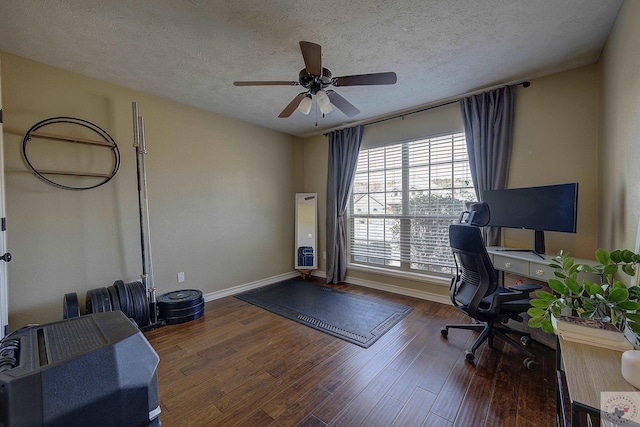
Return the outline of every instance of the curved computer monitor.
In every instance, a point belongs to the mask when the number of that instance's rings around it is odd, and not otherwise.
[[[521,188],[494,190],[488,190],[483,193],[483,199],[489,206],[491,215],[488,226],[527,229],[535,230],[535,237],[534,252],[541,254],[545,253],[544,240],[544,231],[575,233],[577,226],[577,211],[578,183],[563,184]]]

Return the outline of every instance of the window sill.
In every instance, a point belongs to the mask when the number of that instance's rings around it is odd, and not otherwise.
[[[385,268],[353,263],[348,263],[346,268],[352,270],[393,277],[423,282],[427,282],[431,284],[446,286],[450,285],[451,278],[424,273],[418,273]]]

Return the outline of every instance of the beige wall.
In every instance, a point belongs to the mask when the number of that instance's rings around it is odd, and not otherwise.
[[[155,281],[159,294],[178,289],[196,288],[209,293],[290,272],[293,268],[293,242],[294,192],[302,190],[295,168],[302,155],[299,139],[280,133],[6,54],[1,53],[4,120],[5,179],[8,214],[8,243],[14,259],[9,266],[10,329],[14,329],[27,323],[57,320],[62,317],[62,298],[66,292],[77,292],[82,300],[87,289],[108,286],[118,279],[133,281],[141,274],[135,154],[132,144],[133,132],[131,102],[136,101],[145,120],[148,151],[147,160],[151,234]],[[107,130],[119,145],[122,157],[120,170],[112,181],[98,188],[85,191],[65,191],[46,184],[27,171],[21,152],[22,135],[37,121],[54,116],[72,116],[92,121]],[[186,282],[177,284],[177,272],[185,272]]]
[[[600,144],[601,166],[601,212],[599,224],[600,234],[599,245],[608,249],[635,249],[640,213],[640,50],[637,45],[640,38],[640,2],[625,0],[605,46],[602,61],[602,135]]]
[[[318,270],[322,271],[326,271],[326,260],[323,252],[326,252],[326,192],[327,170],[327,159],[328,155],[327,138],[321,135],[304,139],[303,147],[304,151],[303,159],[304,165],[303,175],[304,191],[318,194],[318,262]]]
[[[510,187],[552,184],[578,181],[579,186],[578,234],[557,233],[546,233],[547,253],[554,253],[563,248],[578,257],[591,258],[596,247],[597,209],[598,204],[597,181],[598,107],[598,66],[588,66],[531,81],[532,85],[528,88],[519,88],[517,96],[515,134],[509,182]],[[394,140],[400,140],[461,130],[462,124],[458,104],[367,127],[363,137],[363,146],[373,146]],[[320,251],[326,251],[324,219],[326,208],[327,138],[322,136],[305,139],[305,191],[319,193],[320,229]],[[438,280],[402,278],[349,269],[348,277],[442,295],[448,295],[448,279]],[[506,242],[509,246],[528,248],[533,246],[533,232],[525,230],[507,230]],[[321,260],[320,270],[326,269],[326,260]]]
[[[599,69],[595,64],[533,80],[530,88],[519,88],[517,95],[516,118],[513,149],[508,184],[510,188],[575,182],[579,183],[577,234],[545,232],[546,252],[554,255],[561,249],[577,257],[592,259],[597,246],[598,202],[598,160],[599,110],[598,106],[599,86]],[[534,233],[529,230],[504,229],[504,245],[510,247],[533,248]]]
[[[362,148],[369,148],[384,145],[388,143],[421,138],[449,133],[465,131],[458,102],[421,113],[418,113],[366,126],[362,142]]]

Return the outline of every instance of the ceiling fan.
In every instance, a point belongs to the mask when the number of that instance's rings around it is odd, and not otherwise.
[[[300,46],[305,65],[305,68],[300,71],[298,81],[235,81],[233,86],[276,86],[280,85],[293,86],[301,86],[308,90],[297,95],[283,110],[278,117],[283,118],[289,117],[296,110],[308,115],[312,106],[313,95],[315,95],[319,110],[325,115],[332,110],[331,103],[349,117],[353,117],[360,113],[358,109],[336,92],[327,88],[331,86],[337,87],[345,86],[380,85],[396,84],[397,78],[395,72],[388,72],[356,75],[337,77],[332,77],[332,73],[326,68],[322,67],[321,52],[321,46],[312,42],[300,41]]]

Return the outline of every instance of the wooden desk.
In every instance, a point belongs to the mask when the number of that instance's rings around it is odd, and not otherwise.
[[[510,248],[491,246],[493,247],[487,247],[487,251],[491,259],[495,269],[506,272],[510,272],[519,275],[546,282],[551,278],[554,278],[554,269],[548,266],[556,255],[551,255],[545,254],[540,256],[530,252],[521,252],[509,251]],[[596,265],[596,261],[576,258],[575,263]]]
[[[585,419],[585,414],[598,420],[593,426],[600,426],[600,393],[605,391],[614,392],[636,392],[640,391],[624,380],[621,371],[621,360],[622,352],[573,342],[566,341],[559,337],[558,384],[558,396],[557,403],[560,420],[566,419],[560,393],[562,393],[560,373],[564,371],[571,410],[571,427],[581,427],[581,418]]]
[[[552,260],[554,256],[548,255],[539,256],[530,252],[524,252],[506,251],[504,247],[487,247],[487,251],[491,259],[495,269],[500,272],[499,279],[501,286],[508,287],[517,283],[517,281],[524,278],[525,283],[534,283],[542,286],[542,289],[548,292],[553,292],[547,283],[549,279],[555,277],[553,268],[548,265]],[[540,329],[535,329],[531,328],[526,324],[529,318],[528,314],[523,313],[524,322],[520,323],[509,320],[508,326],[521,331],[529,333],[532,339],[553,349],[556,349],[557,341],[554,335],[546,333]]]
[[[558,384],[557,407],[560,426],[569,427],[563,404],[562,375],[566,378],[571,415],[571,427],[582,427],[587,417],[591,417],[594,426],[600,426],[600,392],[636,392],[640,391],[625,381],[621,372],[621,360],[622,352],[563,340],[558,337],[558,347],[557,376]],[[556,255],[545,255],[541,257],[533,253],[506,251],[504,247],[486,247],[495,269],[544,282],[555,277],[553,268],[548,266]],[[597,265],[596,261],[576,258],[575,263]],[[591,280],[597,281],[597,277],[587,277]]]
[[[542,255],[542,258],[539,256],[530,252],[521,252],[509,251],[510,248],[500,247],[486,247],[495,269],[500,271],[509,272],[519,275],[532,278],[546,282],[550,278],[554,277],[552,268],[548,266],[554,256]]]

